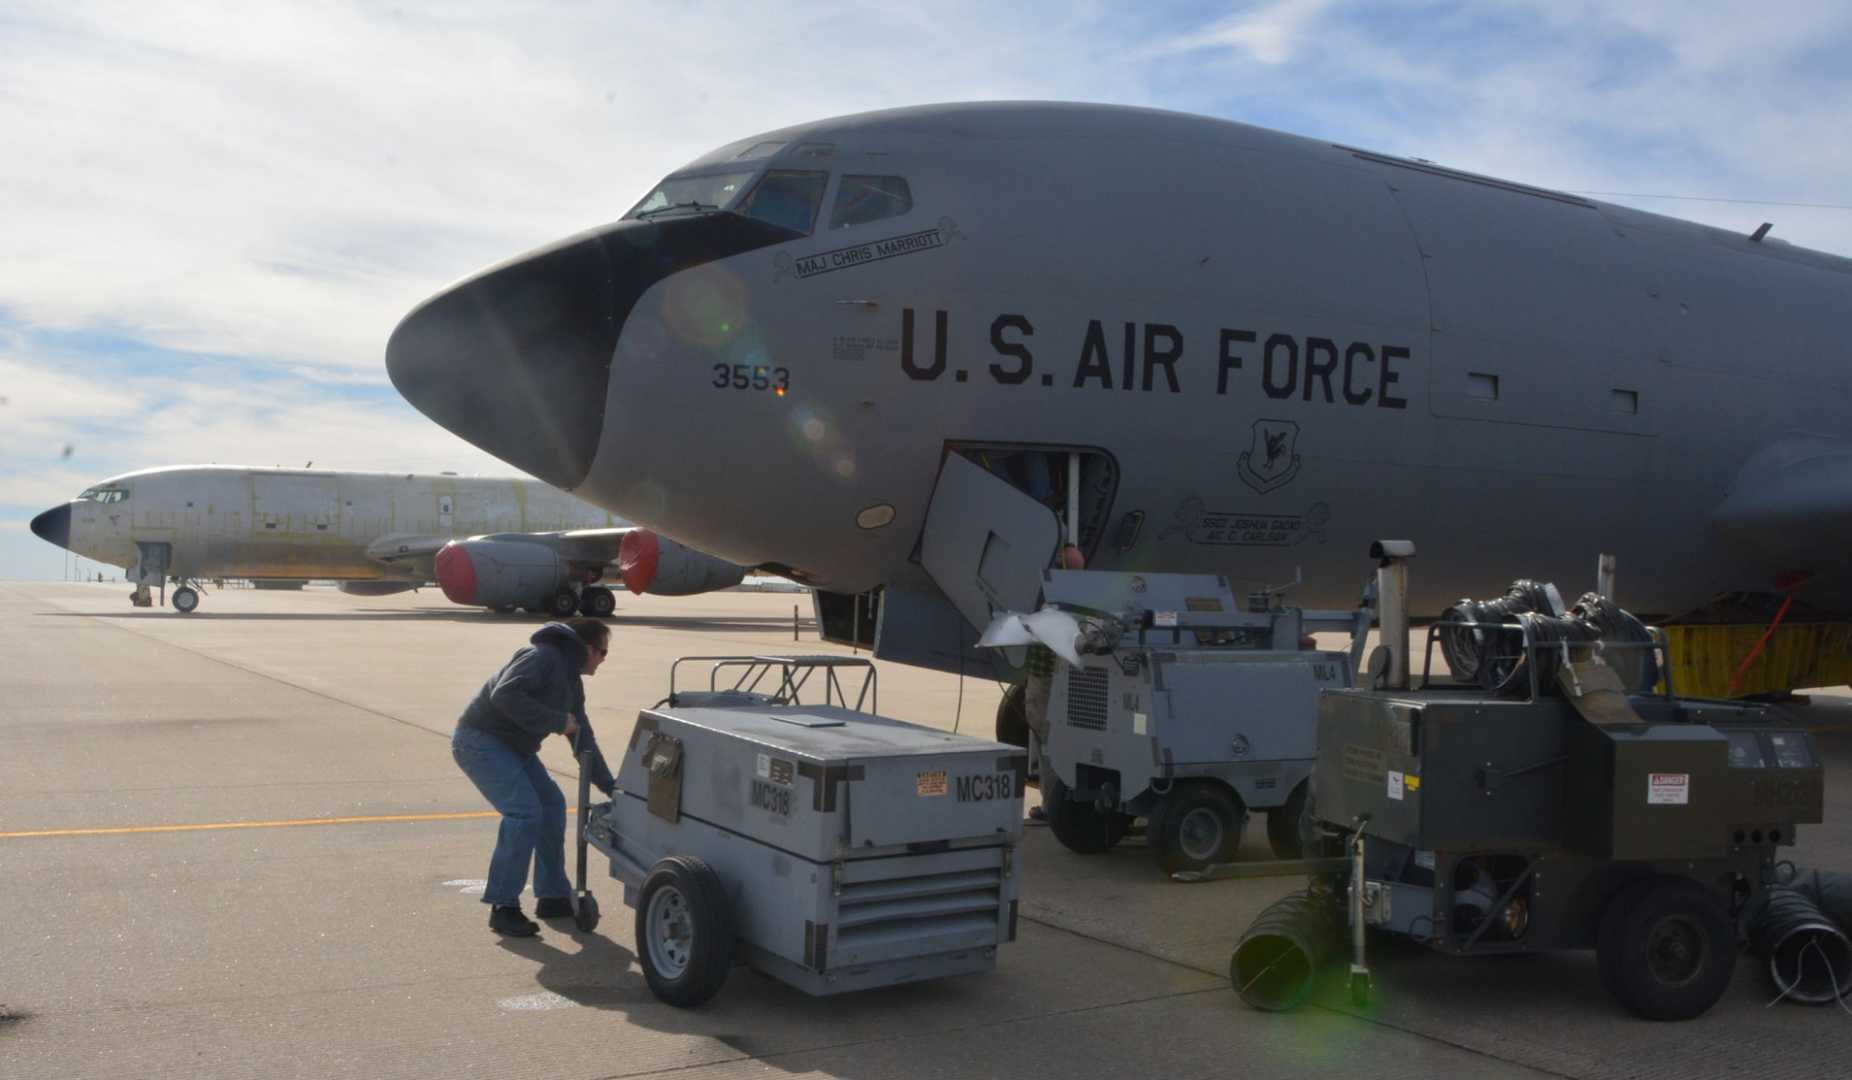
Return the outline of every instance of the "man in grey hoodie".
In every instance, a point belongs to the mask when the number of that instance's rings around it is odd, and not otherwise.
[[[490,678],[464,710],[453,736],[453,758],[502,818],[483,900],[491,906],[490,929],[508,936],[533,936],[539,925],[525,917],[518,902],[533,863],[537,918],[571,917],[571,885],[565,870],[565,799],[537,756],[543,738],[558,733],[571,739],[576,753],[591,750],[592,783],[609,796],[615,782],[598,749],[586,714],[582,677],[595,674],[609,650],[609,628],[595,618],[577,618],[543,625],[497,674]]]

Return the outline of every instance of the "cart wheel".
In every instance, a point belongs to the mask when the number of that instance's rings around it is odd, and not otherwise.
[[[1019,683],[1010,687],[1005,693],[998,707],[996,717],[996,738],[998,742],[1019,747],[1028,747],[1028,730],[1025,706],[1026,696],[1026,685]]]
[[[1615,974],[1618,959],[1623,951],[1627,911],[1654,885],[1654,879],[1648,879],[1631,882],[1613,894],[1602,909],[1597,934],[1597,967],[1602,987],[1619,1001],[1624,993]]]
[[[1043,804],[1050,831],[1063,846],[1078,854],[1098,854],[1109,850],[1124,838],[1130,820],[1123,814],[1103,814],[1093,805],[1071,800],[1069,787],[1057,777],[1049,776],[1043,781]]]
[[[1721,902],[1700,884],[1685,878],[1661,877],[1637,883],[1614,897],[1604,911],[1598,942],[1598,964],[1605,985],[1623,1005],[1640,1017],[1655,1020],[1684,1020],[1703,1014],[1720,998],[1728,986],[1735,962],[1735,941],[1732,926]]]
[[[1306,807],[1309,784],[1308,779],[1295,787],[1284,804],[1267,811],[1267,829],[1269,844],[1276,859],[1291,860],[1305,857]]]
[[[574,914],[575,924],[581,932],[590,933],[596,929],[600,919],[600,911],[596,900],[592,893],[584,892],[578,896]]]
[[[636,905],[636,954],[654,996],[672,1006],[689,1007],[700,1005],[717,993],[727,978],[735,950],[734,931],[723,888],[715,872],[700,857],[672,855],[657,862],[643,882]]]
[[[1151,816],[1147,834],[1150,847],[1166,874],[1187,870],[1200,870],[1210,865],[1232,861],[1241,846],[1247,816],[1238,797],[1222,785],[1211,782],[1179,783],[1159,804]]]

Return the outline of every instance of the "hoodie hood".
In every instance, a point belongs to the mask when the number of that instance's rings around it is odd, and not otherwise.
[[[530,642],[537,646],[551,646],[559,650],[575,674],[582,672],[589,657],[586,643],[565,623],[549,622],[536,631],[530,638]]]

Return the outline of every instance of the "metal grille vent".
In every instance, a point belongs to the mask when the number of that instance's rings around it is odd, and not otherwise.
[[[1068,682],[1068,725],[1099,731],[1106,731],[1108,716],[1108,692],[1109,674],[1105,669],[1085,668],[1069,669]]]
[[[838,903],[837,942],[838,949],[881,947],[903,956],[916,950],[922,954],[932,950],[931,938],[948,933],[993,932],[998,925],[1002,876],[998,867],[923,875],[844,885]]]

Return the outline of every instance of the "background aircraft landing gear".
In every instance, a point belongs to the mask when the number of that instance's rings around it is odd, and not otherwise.
[[[616,598],[611,589],[600,586],[588,586],[583,589],[579,598],[579,611],[586,616],[602,618],[611,616],[615,611]]]
[[[196,589],[190,586],[182,586],[176,589],[171,599],[174,608],[182,614],[190,614],[195,611],[199,603],[199,595]]]
[[[135,607],[151,607],[153,603],[151,592],[148,586],[144,584],[136,587],[130,594],[131,605]]]
[[[569,618],[577,613],[579,606],[579,596],[570,589],[562,588],[548,600],[545,610],[547,614],[557,619],[564,619]]]

